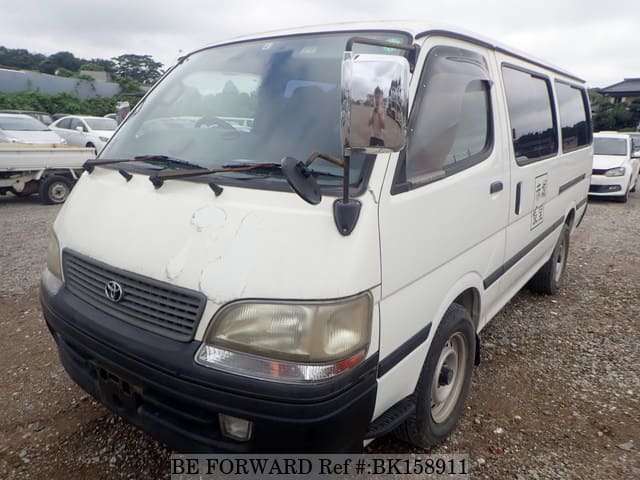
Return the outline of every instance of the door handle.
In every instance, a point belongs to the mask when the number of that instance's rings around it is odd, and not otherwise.
[[[522,182],[518,182],[516,186],[515,203],[515,214],[518,215],[520,214],[521,198]]]
[[[490,194],[493,194],[503,190],[503,183],[500,181],[494,181],[490,186]]]

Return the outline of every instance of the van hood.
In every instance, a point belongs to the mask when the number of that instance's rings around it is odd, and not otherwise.
[[[593,168],[596,169],[605,170],[618,167],[623,166],[626,160],[626,156],[622,155],[594,155],[593,160]]]
[[[68,248],[112,266],[203,293],[216,307],[238,298],[295,299],[326,299],[344,297],[367,290],[380,283],[380,264],[378,239],[377,206],[372,195],[367,193],[360,198],[363,204],[358,224],[351,235],[343,236],[337,231],[332,212],[334,197],[325,197],[318,206],[309,205],[294,193],[225,186],[222,194],[216,197],[208,185],[191,181],[169,180],[157,191],[145,176],[135,174],[128,183],[116,170],[97,167],[92,174],[84,173],[57,217],[54,226],[61,249]]]
[[[3,133],[9,138],[18,143],[43,144],[61,144],[65,142],[63,140],[59,135],[54,132],[49,130],[35,131],[13,130],[3,130]]]

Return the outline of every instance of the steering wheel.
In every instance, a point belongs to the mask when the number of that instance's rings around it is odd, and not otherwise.
[[[205,126],[210,127],[218,127],[233,130],[237,129],[230,123],[216,116],[210,115],[205,115],[196,122],[194,126],[196,128],[201,128]]]

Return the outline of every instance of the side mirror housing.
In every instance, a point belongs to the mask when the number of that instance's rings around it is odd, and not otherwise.
[[[351,51],[345,51],[342,64],[341,99],[342,103],[341,114],[341,138],[345,156],[354,153],[371,153],[396,152],[404,148],[406,141],[406,133],[408,113],[408,85],[410,69],[409,63],[405,57],[394,55],[370,54],[355,54]]]
[[[77,126],[76,125],[75,130],[82,133],[84,131],[83,127],[79,126]]]

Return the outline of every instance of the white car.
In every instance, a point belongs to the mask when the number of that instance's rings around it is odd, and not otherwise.
[[[6,114],[0,113],[0,143],[20,143],[57,145],[67,143],[58,134],[52,131],[43,123],[28,115],[22,114]]]
[[[71,145],[85,146],[90,148],[94,148],[99,152],[111,137],[117,126],[117,122],[110,118],[87,116],[66,116],[54,122],[50,127],[55,132],[65,139]]]
[[[628,200],[629,192],[635,192],[640,165],[640,151],[633,151],[632,137],[628,134],[613,132],[602,132],[594,134],[594,150],[593,167],[589,194],[595,196],[608,196],[615,197],[619,201],[624,202]]]

